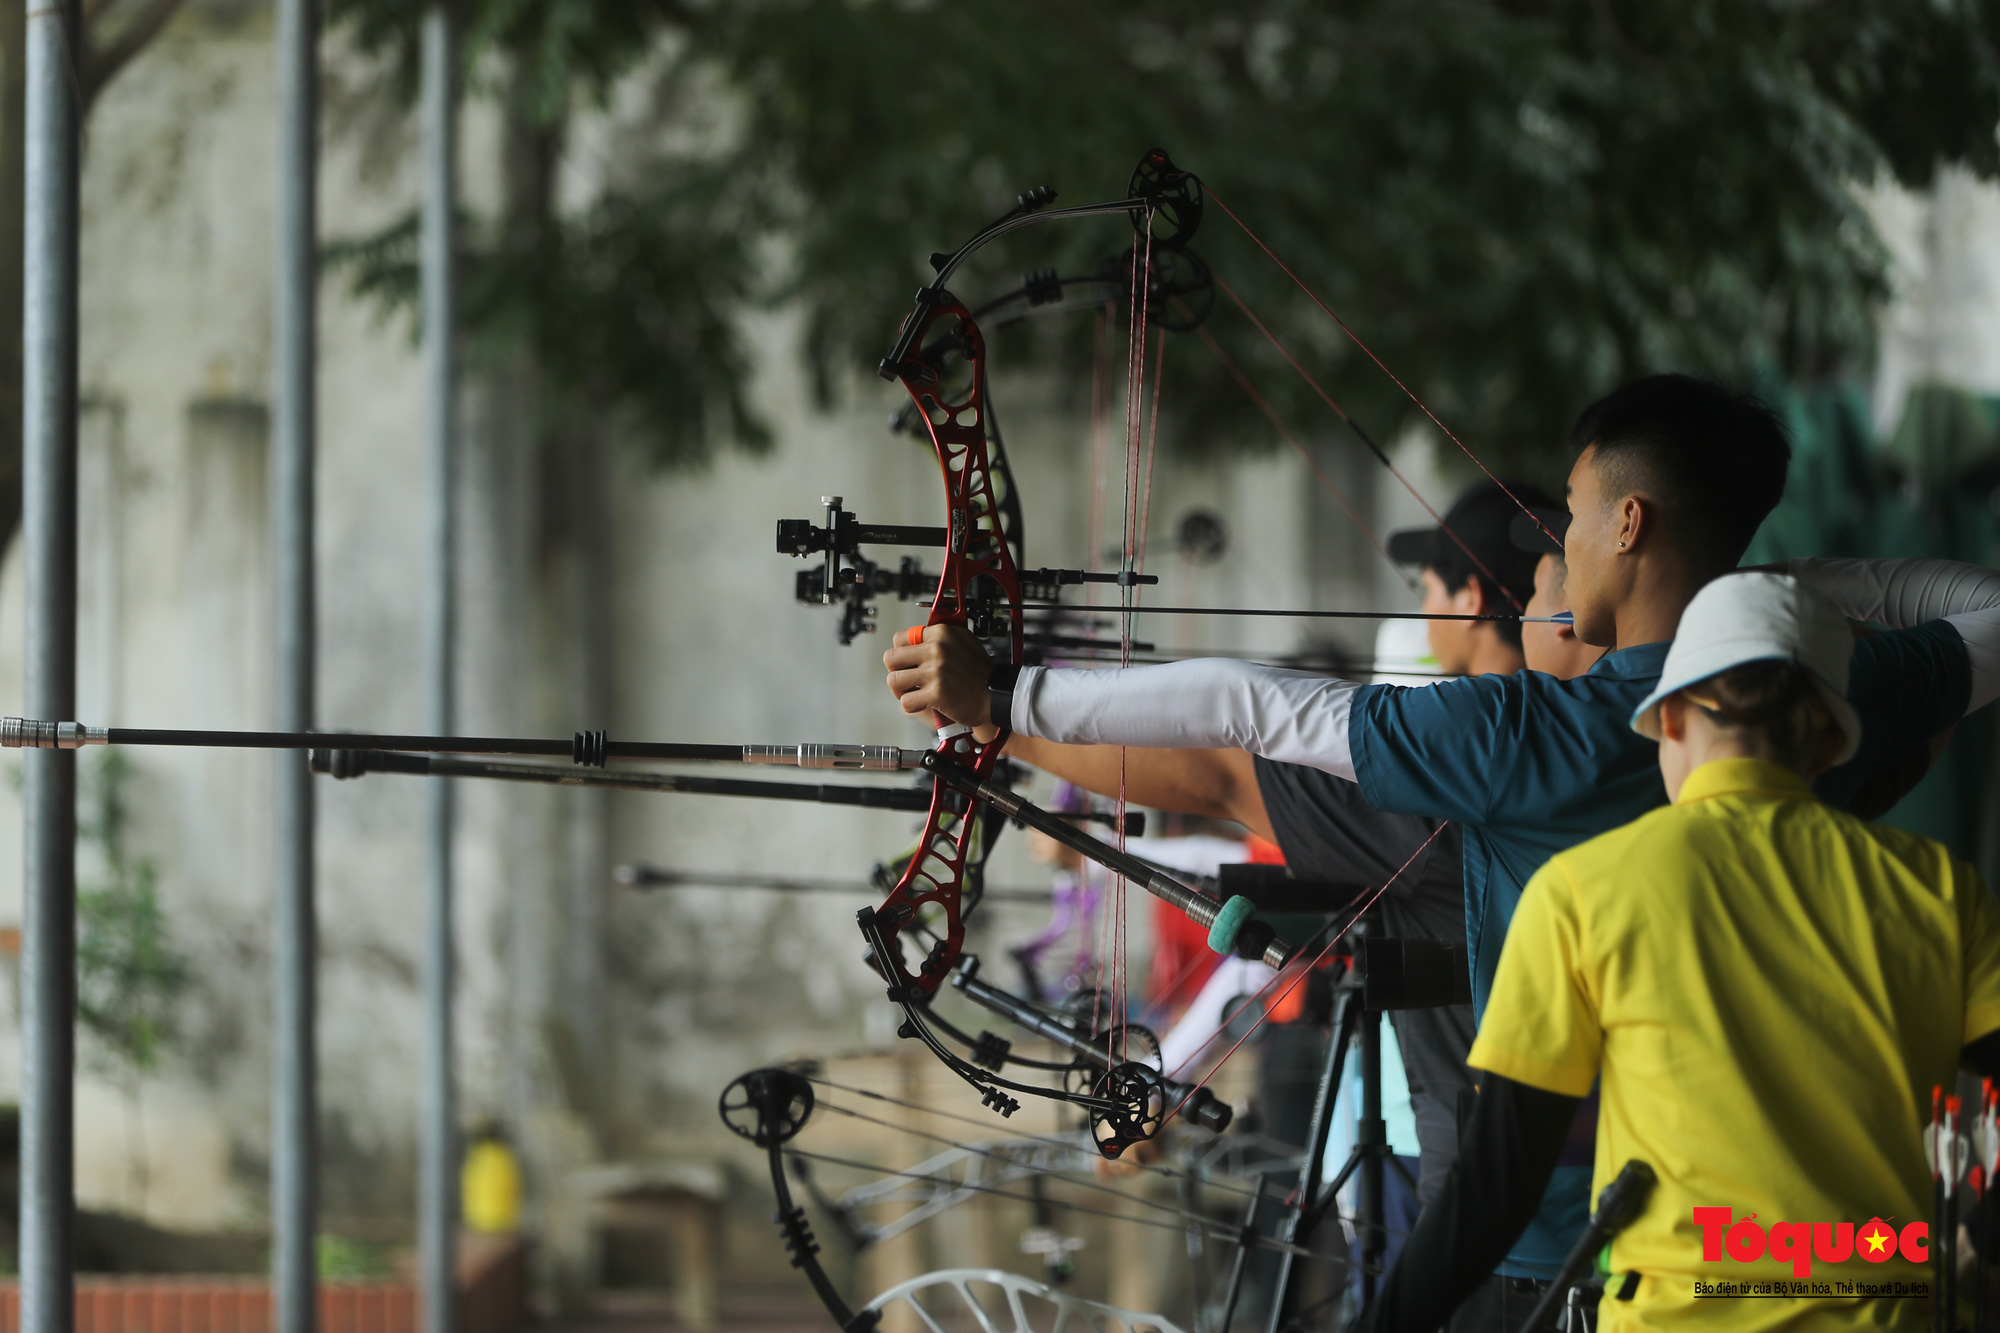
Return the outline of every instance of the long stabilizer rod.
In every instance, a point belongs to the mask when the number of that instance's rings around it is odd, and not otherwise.
[[[610,741],[602,731],[576,733],[570,741],[533,738],[501,738],[349,733],[103,728],[74,723],[7,717],[0,720],[0,748],[76,749],[96,745],[166,746],[208,748],[399,751],[432,754],[472,754],[569,757],[576,764],[602,768],[609,760],[668,762],[730,762],[855,771],[892,771],[920,769],[923,752],[894,746],[826,743],[741,745]]]
[[[474,778],[583,787],[801,801],[922,813],[930,808],[931,791],[913,788],[766,781],[643,772],[616,772],[577,767],[463,758],[452,755],[382,751],[313,749],[307,758],[312,772],[340,779],[357,778],[369,773],[397,773],[428,776]]]
[[[922,813],[929,809],[933,793],[923,789],[698,777],[644,772],[614,772],[569,766],[474,759],[420,753],[317,749],[307,752],[311,772],[345,780],[371,773],[397,773],[428,776],[476,778],[581,787],[803,801]],[[1056,816],[1065,821],[1116,825],[1117,816],[1106,811],[1066,812]],[[1129,810],[1124,817],[1128,836],[1145,836],[1145,812]]]

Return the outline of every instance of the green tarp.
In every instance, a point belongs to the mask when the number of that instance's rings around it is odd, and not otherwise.
[[[1876,439],[1866,394],[1855,385],[1799,389],[1765,384],[1760,390],[1787,418],[1796,451],[1787,492],[1754,541],[1745,563],[1758,565],[1806,555],[1869,557],[1932,556],[2000,567],[2000,400],[1939,384],[1912,388],[1891,438]],[[1990,885],[2000,882],[2000,730],[1989,710],[1961,724],[1935,767],[1883,822],[1938,838],[1979,867]]]

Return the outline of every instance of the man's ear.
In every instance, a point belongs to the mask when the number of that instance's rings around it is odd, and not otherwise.
[[[1653,536],[1659,521],[1658,506],[1648,497],[1632,493],[1617,501],[1615,542],[1620,553],[1636,552],[1642,543]]]

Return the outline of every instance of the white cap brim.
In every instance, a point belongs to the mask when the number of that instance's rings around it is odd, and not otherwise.
[[[1802,667],[1843,732],[1844,744],[1833,764],[1845,764],[1857,754],[1862,736],[1862,723],[1851,703],[1820,674],[1784,647],[1766,640],[1703,644],[1700,650],[1680,655],[1670,665],[1672,675],[1663,675],[1655,689],[1636,707],[1631,719],[1632,730],[1655,741],[1659,739],[1658,707],[1665,698],[1687,687],[1746,663],[1783,660]]]

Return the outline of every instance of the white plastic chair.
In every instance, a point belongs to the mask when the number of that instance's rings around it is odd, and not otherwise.
[[[878,1295],[866,1308],[880,1312],[900,1301],[912,1310],[930,1333],[1077,1333],[1185,1333],[1178,1326],[1158,1315],[1130,1311],[1066,1294],[1027,1277],[1001,1270],[963,1268],[940,1270],[906,1281]],[[1005,1310],[998,1309],[992,1288],[1004,1300]],[[1041,1303],[1031,1313],[1026,1297]],[[975,1295],[974,1283],[989,1289]]]

